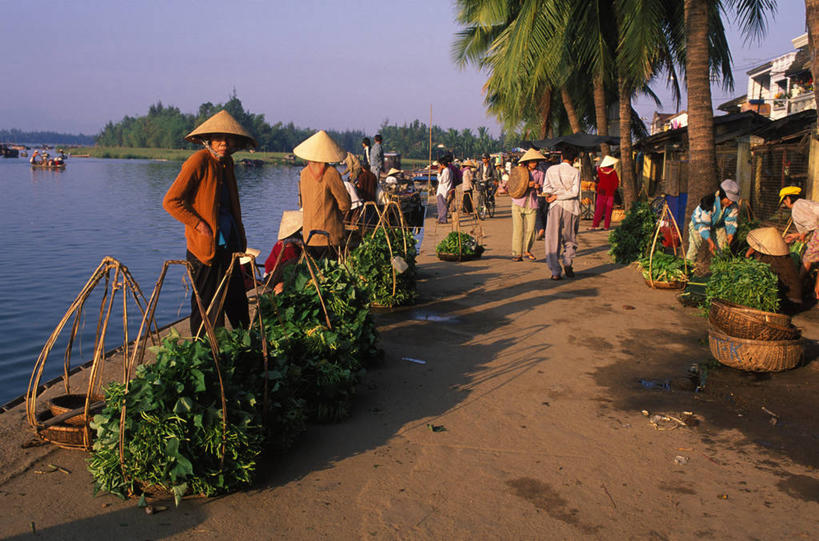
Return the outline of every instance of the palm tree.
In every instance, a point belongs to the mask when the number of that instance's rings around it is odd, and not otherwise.
[[[736,17],[746,37],[762,37],[766,28],[766,13],[775,11],[775,0],[684,0],[685,41],[685,59],[688,100],[688,129],[689,145],[687,214],[691,214],[703,196],[714,191],[718,184],[716,176],[716,152],[713,127],[713,113],[710,86],[712,78],[721,67],[723,84],[730,88],[733,82],[730,71],[731,58],[724,37],[724,31],[721,16],[725,7],[735,8]],[[715,48],[724,50],[717,63],[713,60]],[[715,40],[715,36],[722,36],[722,42]]]

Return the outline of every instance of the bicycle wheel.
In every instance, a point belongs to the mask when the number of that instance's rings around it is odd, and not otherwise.
[[[478,196],[477,209],[476,207],[478,218],[481,220],[485,220],[487,215],[487,210],[486,199],[482,191]]]
[[[494,198],[487,200],[487,210],[489,217],[494,217],[495,213],[495,203]]]

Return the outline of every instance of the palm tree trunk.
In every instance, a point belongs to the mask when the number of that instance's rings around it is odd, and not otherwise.
[[[716,190],[717,183],[716,172],[716,154],[713,123],[713,116],[710,80],[708,29],[708,8],[709,0],[685,0],[686,56],[687,89],[688,97],[688,199],[686,215],[690,216],[702,197]]]
[[[594,80],[593,95],[594,101],[598,135],[608,135],[608,129],[607,114],[605,98],[605,91],[603,77],[602,73],[598,73]],[[601,144],[601,155],[605,156],[610,154],[610,148],[608,144]]]
[[[541,97],[540,110],[542,123],[541,124],[541,138],[546,138],[550,130],[551,105],[552,93],[552,88],[546,88]]]
[[[816,75],[819,74],[819,0],[805,0],[806,14],[806,24],[808,29],[809,41],[809,49],[811,60],[811,72],[814,78],[814,97],[817,110],[819,110],[819,92],[816,88]],[[817,128],[819,131],[819,117],[817,120]]]
[[[577,133],[582,131],[582,128],[571,98],[567,89],[564,85],[561,89],[561,95],[564,107],[566,111],[572,132]]]
[[[631,100],[632,90],[624,77],[620,76],[618,79],[620,142],[620,170],[624,209],[627,211],[636,200],[636,192],[634,178],[634,170],[632,156],[631,133]]]

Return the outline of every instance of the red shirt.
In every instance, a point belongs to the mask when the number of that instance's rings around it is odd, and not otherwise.
[[[598,168],[598,180],[597,191],[602,194],[611,195],[615,192],[619,185],[619,180],[615,168],[608,167],[602,168]]]
[[[291,243],[285,244],[280,239],[274,246],[270,254],[265,262],[265,273],[268,274],[272,272],[283,245],[284,247],[284,252],[278,264],[278,268],[282,267],[284,263],[292,259],[297,259],[300,255],[300,249],[297,244]]]

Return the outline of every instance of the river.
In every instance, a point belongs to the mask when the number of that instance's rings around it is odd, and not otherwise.
[[[32,170],[25,159],[0,159],[0,226],[7,246],[0,261],[0,404],[25,393],[34,364],[45,342],[104,256],[112,256],[126,265],[146,296],[150,296],[165,260],[185,258],[184,227],[161,208],[162,198],[179,171],[181,163],[143,160],[112,160],[68,158],[65,171]],[[273,246],[282,210],[297,208],[298,167],[270,165],[259,168],[236,167],[243,217],[249,246],[261,250],[260,265]],[[189,301],[182,283],[182,271],[180,266],[169,272],[156,313],[159,325],[170,323],[189,314]],[[90,299],[72,355],[72,366],[91,359],[101,295]],[[49,356],[42,382],[60,374],[69,324]],[[116,321],[121,336],[121,316],[112,316],[106,350],[117,346]],[[134,321],[132,334],[140,322],[128,312]]]

